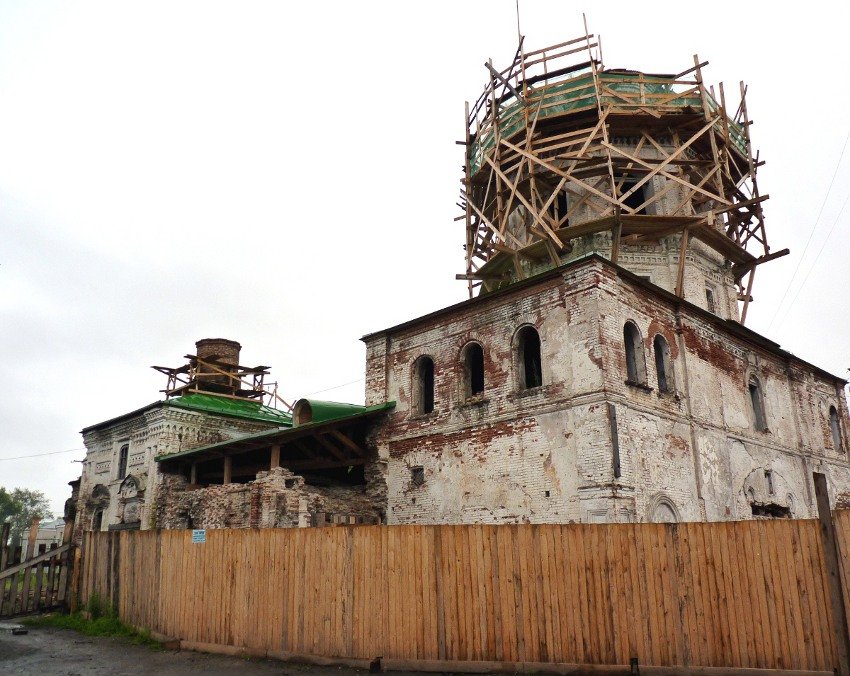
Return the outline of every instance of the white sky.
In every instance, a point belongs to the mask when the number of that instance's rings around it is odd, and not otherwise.
[[[268,364],[288,399],[320,392],[323,398],[362,402],[365,349],[358,337],[461,300],[467,291],[453,276],[464,271],[462,222],[453,222],[462,161],[463,101],[476,98],[487,79],[482,63],[490,56],[500,69],[512,58],[517,43],[514,0],[414,3],[396,2],[41,2],[4,0],[0,6],[0,448],[0,486],[41,489],[60,512],[83,451],[8,462],[2,459],[82,447],[79,429],[159,399],[164,377],[148,368],[151,364],[179,365],[201,337],[227,337],[243,343],[243,363]],[[704,75],[733,92],[746,79],[754,143],[767,163],[758,173],[773,250],[789,246],[793,254],[759,268],[748,325],[804,359],[846,378],[850,327],[847,255],[850,245],[850,197],[850,148],[844,157],[797,277],[774,325],[768,331],[816,221],[849,130],[850,88],[845,86],[850,2],[809,2],[792,11],[761,3],[577,3],[521,0],[521,25],[529,50],[581,35],[581,11],[587,11],[591,31],[602,35],[605,65],[668,73],[687,69],[695,52],[711,62]]]

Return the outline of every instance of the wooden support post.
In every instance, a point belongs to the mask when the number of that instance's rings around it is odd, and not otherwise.
[[[750,270],[744,303],[741,315],[740,324],[745,325],[747,314],[753,286],[754,277],[756,269],[754,268]]]
[[[270,469],[280,467],[280,453],[281,449],[279,444],[271,446]]]
[[[189,483],[193,485],[197,484],[197,462],[192,462],[190,470],[190,476]]]
[[[678,265],[676,286],[674,294],[684,299],[684,273],[686,256],[689,234],[689,229],[685,228],[682,233],[681,240]]]
[[[25,561],[33,557],[35,553],[35,548],[39,525],[42,518],[38,516],[33,516],[31,522],[27,543],[26,556]]]
[[[231,483],[232,471],[232,456],[224,456],[223,475],[223,484],[227,484]]]
[[[838,676],[850,676],[850,635],[848,635],[848,625],[844,602],[841,578],[839,566],[839,555],[834,525],[830,508],[827,482],[824,474],[815,472],[813,476],[818,513],[818,517],[824,553],[824,563],[826,568],[830,599],[830,604],[838,656],[838,665],[834,665]]]
[[[8,540],[10,528],[10,523],[3,523],[0,527],[0,571],[3,571],[7,566],[9,552],[8,549]]]
[[[616,265],[618,262],[621,234],[622,233],[621,212],[620,207],[616,206],[614,210],[615,212],[615,222],[612,231],[612,237],[611,260]]]

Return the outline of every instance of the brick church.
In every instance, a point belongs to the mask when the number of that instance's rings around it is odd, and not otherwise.
[[[303,399],[280,409],[261,382],[268,368],[240,366],[238,344],[223,340],[201,341],[185,366],[170,370],[165,400],[83,430],[88,453],[79,489],[76,529],[139,528],[289,527],[349,523],[458,523],[706,521],[816,516],[812,471],[826,474],[834,502],[850,504],[845,381],[797,357],[745,326],[757,267],[789,252],[770,249],[744,91],[737,102],[704,83],[701,61],[673,75],[604,68],[591,34],[544,49],[527,51],[522,41],[512,62],[500,71],[488,63],[486,87],[468,107],[461,203],[465,232],[467,301],[366,336],[365,406]]]

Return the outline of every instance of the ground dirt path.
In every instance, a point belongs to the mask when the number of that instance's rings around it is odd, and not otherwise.
[[[248,659],[183,651],[164,651],[130,643],[125,640],[105,637],[90,637],[68,630],[27,627],[28,634],[14,635],[9,631],[0,631],[0,673],[4,676],[88,676],[103,675],[116,676],[148,674],[158,676],[173,676],[185,674],[204,674],[208,676],[239,674],[253,675],[350,674],[365,674],[369,672],[343,668],[301,665],[270,660]]]

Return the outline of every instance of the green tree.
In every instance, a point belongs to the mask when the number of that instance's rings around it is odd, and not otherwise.
[[[47,498],[41,491],[17,488],[8,493],[5,489],[0,488],[0,522],[7,521],[11,524],[10,530],[11,542],[15,545],[23,540],[33,517],[38,516],[44,519],[53,518]]]

